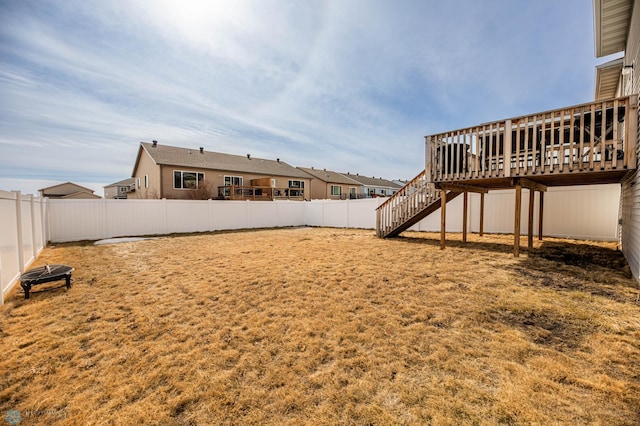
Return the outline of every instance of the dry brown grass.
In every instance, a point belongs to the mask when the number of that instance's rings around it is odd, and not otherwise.
[[[459,235],[449,235],[448,248],[441,252],[436,234],[405,233],[403,238],[381,241],[371,231],[301,228],[184,236],[102,246],[70,244],[47,248],[35,264],[64,263],[75,267],[73,287],[33,295],[28,301],[16,290],[0,311],[0,415],[15,408],[29,424],[494,424],[640,424],[640,295],[621,255],[611,243],[584,243],[549,239],[519,258],[512,257],[512,236],[470,236],[468,244],[461,244]]]

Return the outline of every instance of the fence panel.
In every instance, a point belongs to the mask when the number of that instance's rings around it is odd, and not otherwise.
[[[352,228],[375,229],[376,225],[376,218],[375,211],[379,205],[381,205],[387,198],[370,198],[372,199],[350,200],[346,200],[348,214],[346,227]]]
[[[19,245],[17,228],[18,222],[16,214],[16,194],[0,191],[0,291],[0,299],[10,289],[11,283],[15,282],[20,273],[19,256],[18,250]]]
[[[43,248],[45,240],[44,236],[46,231],[43,227],[45,223],[42,219],[41,211],[45,208],[43,200],[29,195],[23,195],[18,192],[8,192],[0,190],[0,304],[4,303],[4,296],[15,287],[21,274],[36,258]]]
[[[180,203],[171,203],[166,200],[155,200],[164,204],[166,221],[167,233],[204,232],[213,230],[210,218],[210,202],[205,202],[198,200],[185,200]]]
[[[276,226],[282,227],[297,226],[303,226],[307,224],[305,220],[305,214],[306,208],[309,203],[289,200],[280,200],[275,202],[277,206],[277,213],[278,221]]]
[[[348,215],[348,200],[322,200],[323,217],[322,226],[329,227],[343,228],[348,227],[347,221]]]
[[[49,240],[52,242],[62,242],[88,240],[98,240],[106,237],[104,227],[104,215],[103,200],[83,200],[79,199],[75,200],[70,199],[68,200],[49,200]]]
[[[323,205],[324,200],[312,200],[305,204],[304,219],[306,225],[311,226],[323,226]]]

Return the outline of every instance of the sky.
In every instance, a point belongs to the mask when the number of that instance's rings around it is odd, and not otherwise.
[[[487,122],[593,101],[595,66],[610,59],[594,56],[593,11],[592,0],[386,0],[284,0],[176,0],[1,0],[0,5],[0,189],[35,193],[41,188],[69,180],[87,186],[103,196],[103,186],[131,177],[140,141],[157,141],[162,144],[271,159],[279,158],[293,166],[322,168],[390,179],[411,179],[424,169],[424,136]]]

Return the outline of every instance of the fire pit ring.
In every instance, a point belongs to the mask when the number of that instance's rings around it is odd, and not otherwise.
[[[71,275],[74,270],[73,267],[65,265],[46,265],[41,267],[35,268],[21,275],[20,280],[20,284],[24,291],[25,299],[29,299],[32,286],[45,283],[61,280],[65,280],[65,285],[68,290],[72,285]],[[58,286],[53,288],[59,288],[64,285]]]

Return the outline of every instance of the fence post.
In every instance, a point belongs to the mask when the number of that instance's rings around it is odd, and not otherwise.
[[[31,217],[30,217],[32,233],[32,250],[33,258],[34,262],[37,257],[36,234],[35,208],[34,207],[34,199],[33,195],[30,195],[30,213]]]
[[[50,238],[50,233],[49,210],[49,204],[48,199],[41,196],[41,208],[42,214],[41,212],[42,228],[42,248],[46,247]]]
[[[108,237],[108,232],[106,205],[106,199],[104,198],[100,200],[100,213],[102,220],[102,234],[101,238],[103,239],[107,239]]]
[[[163,227],[164,233],[165,235],[169,233],[168,230],[168,208],[167,199],[162,197],[161,201],[161,205],[163,212]]]
[[[24,264],[23,241],[22,222],[21,201],[22,197],[20,191],[13,191],[16,195],[16,214],[17,234],[18,252],[18,256],[19,270],[21,274],[24,273]]]

